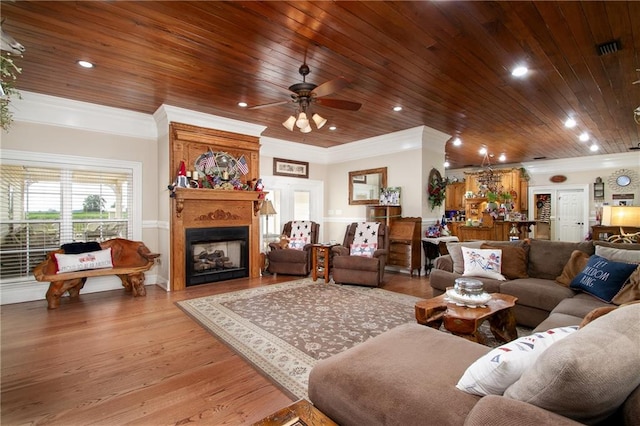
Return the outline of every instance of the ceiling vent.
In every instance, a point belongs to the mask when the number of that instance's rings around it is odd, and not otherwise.
[[[637,146],[633,146],[628,149],[631,150],[633,151],[636,150],[640,150],[640,143],[638,143]]]
[[[537,157],[534,157],[533,160],[542,160],[548,158],[545,156],[541,156]]]
[[[599,56],[601,56],[614,53],[620,50],[621,46],[619,41],[618,40],[614,40],[604,43],[603,43],[597,46],[597,48]]]

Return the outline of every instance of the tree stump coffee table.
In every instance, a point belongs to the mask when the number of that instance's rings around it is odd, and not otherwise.
[[[491,331],[497,340],[504,342],[508,342],[517,338],[516,322],[512,310],[518,298],[508,295],[494,292],[490,301],[483,307],[470,308],[465,306],[459,306],[452,302],[446,300],[446,293],[434,298],[417,302],[415,306],[415,312],[417,323],[439,329],[444,322],[444,328],[453,334],[478,343],[485,343],[485,336],[478,329],[485,320],[489,321]]]

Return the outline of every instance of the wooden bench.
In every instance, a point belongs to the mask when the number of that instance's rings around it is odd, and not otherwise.
[[[58,273],[54,253],[65,253],[62,249],[48,253],[47,257],[44,261],[34,268],[33,273],[37,281],[50,282],[49,288],[46,294],[49,309],[56,309],[59,305],[61,296],[68,291],[70,297],[77,297],[88,277],[116,275],[121,279],[123,286],[127,292],[132,292],[134,297],[147,295],[144,285],[144,272],[148,270],[154,265],[155,259],[159,254],[151,252],[143,243],[120,238],[100,242],[101,249],[111,248],[113,268],[95,269],[62,273]]]

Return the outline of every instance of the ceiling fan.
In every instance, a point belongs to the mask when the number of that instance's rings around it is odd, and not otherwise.
[[[253,106],[248,109],[259,109],[286,104],[291,102],[298,105],[296,112],[299,118],[292,116],[282,124],[292,132],[294,123],[298,126],[303,133],[307,133],[311,131],[307,117],[307,113],[310,106],[313,103],[327,107],[345,110],[356,111],[360,109],[362,105],[361,103],[345,100],[324,98],[326,96],[336,92],[348,86],[350,82],[342,76],[335,79],[328,81],[318,86],[312,83],[306,82],[306,77],[310,72],[310,68],[305,63],[299,67],[299,72],[303,78],[302,82],[291,85],[288,89],[275,85],[280,90],[285,92],[290,96],[290,100],[276,102]],[[317,114],[313,114],[313,119],[318,128],[322,127],[327,121]]]

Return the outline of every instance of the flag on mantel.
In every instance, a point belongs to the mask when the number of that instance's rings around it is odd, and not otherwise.
[[[248,163],[247,162],[243,154],[237,161],[237,168],[242,174],[243,175],[247,175],[249,171]]]

